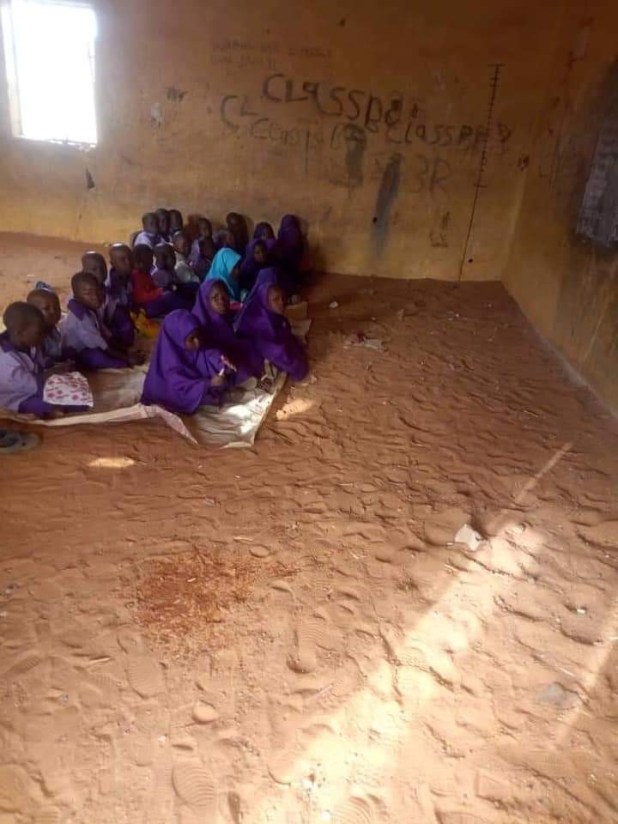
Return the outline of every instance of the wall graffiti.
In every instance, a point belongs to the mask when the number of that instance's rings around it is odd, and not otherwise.
[[[261,100],[248,95],[228,94],[222,96],[219,109],[221,121],[234,132],[241,132],[254,140],[265,140],[287,146],[304,145],[308,131],[315,148],[324,144],[337,151],[342,140],[349,140],[353,133],[358,141],[359,130],[348,130],[348,123],[364,131],[364,141],[375,135],[381,135],[386,144],[400,147],[399,151],[408,146],[458,150],[473,154],[481,152],[488,138],[498,154],[503,154],[512,135],[512,129],[500,122],[491,125],[491,135],[485,126],[434,123],[421,116],[418,104],[414,102],[406,105],[402,95],[386,98],[365,91],[310,81],[296,81],[281,73],[267,75],[262,85]],[[295,104],[309,105],[309,112],[299,111],[298,116],[313,114],[311,127],[281,125],[290,121],[290,113],[283,110]],[[272,115],[273,110],[281,109],[281,118]],[[335,121],[332,126],[328,126],[329,119]]]
[[[373,233],[376,250],[378,254],[382,253],[387,241],[392,209],[399,191],[401,180],[401,169],[403,157],[399,152],[393,152],[385,163],[376,197],[375,214],[372,221],[373,225]]]
[[[479,155],[490,142],[494,153],[504,154],[512,135],[512,129],[504,123],[494,122],[480,126],[463,123],[434,123],[420,107],[418,101],[406,98],[400,91],[381,96],[368,90],[293,77],[282,72],[270,72],[263,78],[259,95],[231,93],[221,96],[219,112],[221,122],[233,133],[303,154],[305,174],[313,170],[326,175],[332,183],[352,190],[363,186],[366,180],[367,156],[371,156],[375,165],[371,175],[380,181],[376,197],[374,232],[377,246],[381,247],[386,239],[386,225],[405,170],[406,191],[429,197],[443,210],[447,188],[457,156]],[[433,232],[432,246],[446,246],[446,226],[441,226]]]

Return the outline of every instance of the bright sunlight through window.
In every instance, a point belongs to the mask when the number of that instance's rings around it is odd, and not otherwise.
[[[13,134],[25,139],[95,145],[97,141],[95,102],[95,68],[94,64],[96,29],[96,16],[93,8],[86,3],[67,0],[5,0],[2,9],[2,23]]]

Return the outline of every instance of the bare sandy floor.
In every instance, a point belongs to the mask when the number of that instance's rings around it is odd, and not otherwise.
[[[617,431],[587,390],[569,382],[499,285],[408,283],[331,277],[312,292],[311,379],[287,390],[251,450],[216,452],[191,447],[160,423],[47,431],[38,451],[3,459],[0,576],[0,824],[198,824],[291,824],[401,822],[420,824],[532,824],[618,822],[618,572]],[[21,297],[37,277],[64,284],[77,266],[77,248],[31,242],[24,248],[5,236],[1,245],[1,299]],[[475,554],[452,542],[459,527],[470,519],[489,538]],[[347,336],[360,330],[384,341],[384,352],[343,345]]]

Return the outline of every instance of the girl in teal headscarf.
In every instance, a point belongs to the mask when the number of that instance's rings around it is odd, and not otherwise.
[[[221,280],[226,284],[232,301],[240,302],[244,296],[241,293],[239,282],[240,271],[241,255],[231,248],[223,248],[218,251],[214,257],[206,279],[208,280],[217,279]]]

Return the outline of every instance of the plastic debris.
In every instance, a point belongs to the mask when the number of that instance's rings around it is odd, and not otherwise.
[[[471,552],[476,552],[483,540],[482,536],[468,524],[464,524],[455,535],[454,542],[466,545]]]
[[[369,338],[361,331],[347,337],[344,342],[344,347],[348,348],[351,347],[361,347],[371,349],[375,351],[384,352],[384,345],[382,340],[377,338]]]

